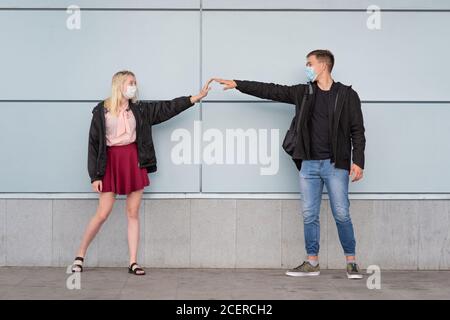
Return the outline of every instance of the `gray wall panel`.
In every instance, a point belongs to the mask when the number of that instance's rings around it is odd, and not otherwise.
[[[109,11],[104,12],[90,11],[81,13],[81,30],[70,30],[66,28],[67,14],[63,11],[0,11],[0,39],[2,43],[1,61],[6,62],[2,66],[3,71],[10,76],[0,78],[0,85],[3,89],[0,94],[0,99],[16,99],[99,100],[109,95],[112,75],[118,70],[129,69],[136,73],[142,99],[169,99],[177,95],[190,94],[197,90],[199,81],[199,12]]]
[[[450,192],[449,184],[450,172],[447,167],[450,162],[450,152],[447,147],[450,128],[447,124],[450,114],[450,106],[443,104],[363,104],[363,111],[367,138],[365,176],[362,181],[350,184],[350,192],[361,193],[417,193]],[[203,165],[203,192],[299,192],[298,171],[282,149],[281,144],[293,113],[293,108],[286,104],[258,103],[210,103],[204,105],[204,129],[216,128],[225,134],[225,130],[237,128],[250,129],[280,129],[279,172],[275,175],[260,175],[260,165],[250,165],[247,160],[245,164],[225,165]]]
[[[341,0],[337,1],[327,0],[318,0],[314,1],[306,0],[244,0],[203,0],[203,7],[207,9],[365,9],[371,5],[377,5],[383,9],[450,9],[450,3],[445,0],[398,0],[394,1],[384,0],[379,0],[375,2],[370,0]]]
[[[64,8],[73,5],[77,5],[81,8],[181,8],[185,9],[194,8],[199,8],[200,4],[200,0],[125,0],[111,0],[105,1],[79,0],[75,1],[71,0],[3,0],[0,4],[0,8]]]
[[[0,192],[91,192],[91,187],[87,167],[88,132],[91,119],[91,111],[95,104],[89,103],[0,103],[2,114],[0,118],[0,127],[9,134],[0,136],[0,145],[2,149],[0,156]],[[194,107],[189,110],[164,123],[154,127],[153,131],[155,147],[158,160],[158,172],[150,175],[150,186],[146,188],[144,192],[199,192],[199,165],[175,165],[170,162],[170,134],[173,129],[179,127],[185,127],[189,130],[189,124],[198,119],[199,113],[198,107]]]
[[[226,137],[226,129],[241,129],[249,133],[254,132],[256,136],[256,142],[250,143],[254,148],[249,148],[250,140],[246,139],[246,157],[243,164],[238,164],[237,156],[228,164],[202,164],[202,186],[204,192],[293,192],[297,190],[297,171],[294,164],[281,148],[283,139],[295,111],[293,106],[287,104],[267,103],[263,104],[251,103],[203,103],[204,136],[213,129],[217,129],[223,134],[223,159],[226,163],[226,157],[232,150],[226,148],[227,141],[232,141]],[[274,161],[272,167],[278,169],[275,175],[262,175],[262,168],[268,168],[272,165],[265,164],[259,153],[263,150],[260,146],[267,146],[271,150],[273,141],[278,142],[278,148],[274,148]],[[273,129],[278,131],[278,140],[271,140],[271,133]],[[250,149],[256,158],[256,164],[250,164]],[[212,141],[204,141],[203,151],[207,150]],[[261,139],[259,135],[264,129],[267,133],[267,139]],[[237,142],[234,150],[237,151]]]
[[[442,59],[432,57],[432,52],[439,52],[440,57],[450,56],[450,44],[445,40],[450,37],[450,13],[414,12],[409,13],[387,12],[382,14],[381,30],[369,30],[366,26],[367,13],[363,12],[204,12],[203,30],[204,77],[216,76],[226,78],[255,80],[285,84],[305,83],[306,79],[304,70],[305,55],[313,49],[328,48],[335,54],[336,61],[333,75],[336,80],[353,85],[363,100],[409,100],[450,100],[450,90],[444,75],[450,73],[450,65],[442,63]],[[236,92],[226,92],[218,91],[212,93],[210,99],[256,99]]]
[[[446,76],[450,68],[442,59],[450,54],[448,39],[450,35],[450,5],[448,1],[381,1],[376,4],[390,12],[382,12],[380,30],[369,30],[366,26],[368,15],[365,10],[371,1],[255,1],[236,1],[202,0],[204,11],[200,13],[200,0],[148,1],[77,1],[79,7],[93,9],[81,12],[81,29],[71,31],[65,26],[68,15],[64,9],[71,1],[6,1],[0,3],[0,39],[3,43],[0,58],[5,76],[0,79],[0,110],[3,115],[0,126],[7,134],[0,137],[0,147],[6,151],[0,154],[0,192],[90,192],[86,165],[87,131],[94,102],[83,102],[103,99],[109,95],[111,76],[123,67],[136,71],[141,99],[169,99],[198,92],[200,80],[214,76],[290,84],[304,82],[305,53],[317,48],[330,48],[336,55],[334,79],[352,85],[363,101],[380,102],[363,104],[368,139],[366,177],[361,183],[351,185],[351,191],[357,193],[449,193],[447,165],[450,155],[445,146],[450,134],[446,121],[450,111],[450,92]],[[154,132],[159,171],[153,175],[147,192],[298,192],[298,178],[295,166],[280,147],[294,110],[292,106],[276,103],[245,103],[236,101],[259,100],[233,90],[224,92],[216,85],[203,105],[203,114],[197,106],[168,122],[155,127]],[[185,128],[194,141],[202,143],[202,135],[197,136],[194,128],[202,117],[204,134],[207,129],[278,129],[279,170],[276,175],[260,175],[262,165],[175,164],[170,154],[178,143],[170,139],[176,129]],[[37,117],[44,119],[43,126],[36,121]],[[411,101],[397,105],[391,101]],[[6,100],[31,100],[28,103]],[[33,7],[40,10],[18,10]],[[224,100],[216,104],[210,100]],[[203,149],[209,144],[203,141]]]

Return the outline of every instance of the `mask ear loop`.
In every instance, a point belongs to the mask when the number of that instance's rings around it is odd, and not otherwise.
[[[324,72],[325,69],[323,69],[320,73],[320,74],[316,72],[315,71],[316,76],[314,80],[313,81],[317,80],[317,79],[322,72]],[[325,66],[326,68],[326,63]]]
[[[324,66],[324,67],[320,73],[321,74],[326,71],[327,67],[327,64],[325,62],[321,62]],[[320,74],[317,74],[317,78],[319,75]]]

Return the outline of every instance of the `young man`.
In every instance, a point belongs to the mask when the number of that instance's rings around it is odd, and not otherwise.
[[[224,90],[235,88],[243,93],[262,98],[296,105],[296,113],[283,144],[284,149],[289,153],[299,169],[300,185],[302,196],[304,231],[307,260],[295,268],[285,273],[290,276],[315,276],[320,274],[319,256],[320,229],[319,218],[323,187],[327,188],[332,211],[347,264],[347,277],[351,279],[361,279],[362,275],[355,258],[355,240],[353,226],[349,211],[348,187],[350,175],[353,182],[362,179],[364,166],[365,132],[359,96],[351,87],[334,81],[331,75],[334,64],[334,55],[328,50],[314,50],[307,55],[306,72],[309,83],[290,86],[252,81],[215,79],[224,86]]]

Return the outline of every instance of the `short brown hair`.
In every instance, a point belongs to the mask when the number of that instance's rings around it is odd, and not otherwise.
[[[324,62],[327,64],[330,73],[332,71],[334,64],[334,56],[331,51],[327,50],[319,49],[318,50],[314,50],[309,53],[308,52],[307,58],[313,55],[316,56],[316,57],[319,61]]]

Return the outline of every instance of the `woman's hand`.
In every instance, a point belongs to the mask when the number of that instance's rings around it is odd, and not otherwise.
[[[206,97],[211,88],[209,86],[213,79],[209,79],[208,81],[202,89],[198,95],[193,96],[192,95],[190,99],[193,104],[198,102],[205,97]]]
[[[97,180],[92,183],[93,192],[94,191],[100,193],[102,190],[102,180]]]

